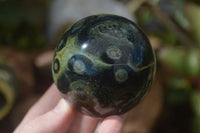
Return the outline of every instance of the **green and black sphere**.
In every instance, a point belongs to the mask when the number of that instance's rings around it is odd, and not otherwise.
[[[52,67],[53,79],[59,90],[63,95],[63,97],[77,106],[78,110],[85,114],[97,117],[105,117],[111,115],[120,115],[132,109],[142,98],[151,87],[155,74],[156,62],[154,52],[146,36],[135,23],[125,18],[114,15],[102,14],[87,17],[79,21],[73,25],[67,30],[65,32],[59,41],[55,51]]]

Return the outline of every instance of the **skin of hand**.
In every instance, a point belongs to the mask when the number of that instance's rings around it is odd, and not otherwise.
[[[45,93],[29,110],[21,122],[15,130],[14,133],[94,133],[121,133],[122,131],[123,125],[126,115],[118,116],[110,116],[104,119],[96,118],[84,115],[78,112],[75,107],[61,97],[60,93],[54,84],[50,86],[50,87]]]

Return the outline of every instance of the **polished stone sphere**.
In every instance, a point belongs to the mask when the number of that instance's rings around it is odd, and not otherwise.
[[[138,104],[145,94],[151,87],[155,74],[156,62],[154,52],[146,36],[135,23],[125,18],[114,15],[102,14],[87,17],[77,22],[68,29],[65,32],[59,41],[55,51],[55,53],[52,64],[52,68],[53,78],[55,83],[65,99],[76,105],[77,109],[84,114],[97,117],[105,117],[111,115],[119,115],[128,111]]]

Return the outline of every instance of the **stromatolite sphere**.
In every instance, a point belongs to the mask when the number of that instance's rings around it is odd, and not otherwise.
[[[132,109],[141,99],[150,88],[154,79],[156,62],[153,50],[146,36],[135,23],[123,17],[112,15],[107,15],[96,15],[87,17],[77,22],[66,31],[61,38],[55,50],[55,54],[52,65],[52,69],[54,81],[64,98],[76,105],[78,109],[81,112],[88,115],[99,117],[105,117],[111,115],[120,115]]]

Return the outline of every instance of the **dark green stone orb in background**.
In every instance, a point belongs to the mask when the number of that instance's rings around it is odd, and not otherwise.
[[[135,23],[125,18],[118,16],[101,14],[103,15],[96,15],[87,17],[79,21],[73,25],[67,30],[65,32],[61,38],[55,50],[55,54],[52,65],[53,79],[59,90],[63,95],[63,97],[75,105],[81,113],[97,117],[105,117],[111,115],[119,115],[124,113],[136,106],[145,94],[151,87],[155,75],[156,61],[153,49],[146,36]]]

